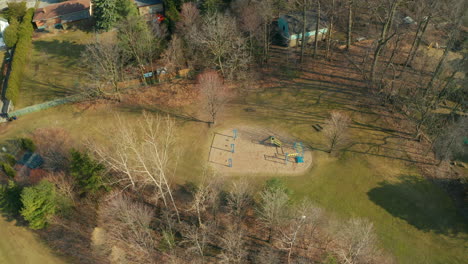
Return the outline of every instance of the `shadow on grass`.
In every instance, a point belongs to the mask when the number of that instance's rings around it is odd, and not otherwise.
[[[400,181],[395,183],[386,181],[379,183],[379,186],[371,190],[367,193],[370,200],[381,207],[394,216],[404,220],[409,224],[425,232],[433,232],[441,234],[450,235],[464,234],[468,233],[468,227],[464,222],[464,218],[459,214],[452,201],[445,192],[434,184],[420,177],[409,175],[400,177]]]
[[[71,59],[79,59],[82,52],[85,48],[85,46],[81,44],[77,44],[70,41],[61,41],[57,40],[49,41],[38,40],[33,42],[35,49],[45,52],[49,54],[61,57],[67,57]],[[46,63],[48,62],[43,62]]]

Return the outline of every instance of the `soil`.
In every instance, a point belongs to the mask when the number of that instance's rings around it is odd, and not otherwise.
[[[290,157],[286,160],[286,153],[291,154],[296,152],[294,145],[294,141],[284,135],[277,135],[261,129],[251,128],[243,128],[237,130],[237,136],[235,139],[233,129],[216,132],[213,137],[209,155],[209,162],[214,169],[223,174],[266,174],[271,175],[275,174],[288,175],[298,175],[304,173],[309,168],[312,163],[312,152],[304,147],[303,163],[297,163],[295,157]],[[274,136],[282,142],[282,148],[271,144],[269,138],[270,136]],[[232,161],[232,167],[229,166],[230,160]],[[234,152],[231,151],[234,147]]]

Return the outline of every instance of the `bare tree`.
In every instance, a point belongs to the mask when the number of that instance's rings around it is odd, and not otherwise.
[[[124,68],[127,63],[129,58],[125,54],[115,39],[107,38],[98,38],[96,42],[88,45],[86,47],[82,54],[83,62],[87,67],[91,67],[88,73],[88,77],[90,81],[86,87],[84,87],[86,94],[93,96],[102,96],[110,93],[108,88],[112,88],[112,93],[116,93],[119,91],[119,87],[118,83],[124,79]]]
[[[323,131],[329,145],[329,152],[331,153],[338,148],[341,148],[347,142],[348,134],[348,129],[350,122],[350,118],[345,114],[341,112],[337,111],[332,111],[329,119],[326,121],[324,130]]]
[[[216,175],[206,169],[205,169],[200,183],[196,187],[196,188],[193,192],[193,199],[191,202],[191,206],[188,211],[195,211],[197,216],[199,226],[203,226],[204,222],[202,219],[203,213],[210,207],[217,206],[216,203],[217,196],[218,196],[220,191],[219,180],[217,180]]]
[[[206,16],[203,20],[203,23],[199,31],[193,38],[193,43],[197,48],[197,53],[200,58],[199,61],[204,63],[206,67],[216,66],[220,71],[224,78],[231,79],[236,77],[237,72],[247,70],[251,59],[249,55],[249,50],[246,39],[238,28],[235,18],[229,15],[216,13],[216,14]]]
[[[178,153],[175,147],[176,143],[175,122],[169,117],[153,116],[145,112],[142,117],[138,118],[135,126],[123,121],[118,115],[116,119],[116,126],[111,139],[111,146],[108,148],[103,148],[95,144],[91,146],[94,150],[97,156],[111,169],[116,172],[117,178],[114,183],[119,184],[123,189],[129,188],[138,189],[148,186],[155,188],[154,195],[156,201],[161,199],[166,207],[171,203],[178,217],[179,217],[178,210],[172,194],[171,181],[174,175],[177,164]]]
[[[240,180],[232,183],[230,188],[227,194],[227,206],[229,210],[230,214],[236,217],[240,220],[245,216],[245,213],[249,206],[252,202],[252,190],[250,184],[245,180]]]
[[[193,225],[185,225],[182,229],[182,234],[184,238],[183,240],[183,244],[187,244],[188,246],[186,249],[187,251],[196,253],[198,255],[203,259],[205,256],[205,252],[208,245],[212,239],[211,237],[214,231],[214,226],[210,223],[211,224],[197,226]]]
[[[291,258],[293,250],[300,243],[306,240],[313,239],[314,233],[316,229],[319,225],[322,218],[323,213],[322,209],[315,206],[310,203],[310,201],[304,200],[301,203],[291,209],[288,213],[289,217],[288,221],[284,223],[280,229],[281,236],[281,240],[285,248],[288,252],[288,263],[291,263]]]
[[[218,114],[228,101],[230,96],[230,92],[228,88],[224,85],[223,80],[216,71],[206,71],[198,76],[198,85],[200,93],[200,98],[203,104],[205,111],[209,115],[211,120],[209,123],[214,125]]]
[[[387,43],[395,34],[388,34],[392,28],[396,10],[398,5],[401,0],[392,0],[391,4],[389,7],[385,21],[381,31],[381,35],[377,43],[376,50],[375,48],[373,60],[371,67],[370,76],[371,83],[375,85],[375,75],[379,59],[382,51],[385,47]]]
[[[182,40],[177,34],[174,34],[171,39],[167,48],[162,54],[162,58],[165,63],[165,65],[166,69],[170,72],[175,72],[180,69],[184,67],[187,63],[186,64],[186,59],[183,41]]]
[[[247,253],[244,247],[243,235],[244,235],[242,228],[235,229],[231,224],[220,238],[220,244],[222,248],[222,252],[220,255],[221,263],[243,263]]]
[[[127,17],[119,22],[117,25],[118,32],[119,44],[123,49],[123,51],[136,65],[140,71],[142,76],[145,72],[148,64],[152,72],[154,69],[154,60],[160,55],[163,50],[163,45],[167,32],[166,28],[161,24],[152,24],[150,27],[142,17]]]
[[[352,34],[353,16],[353,0],[349,0],[347,1],[348,5],[348,13],[347,28],[346,49],[349,50],[351,45],[352,39]]]
[[[71,138],[67,131],[61,128],[41,128],[34,131],[32,136],[35,143],[37,147],[39,153],[44,160],[44,166],[47,170],[52,171],[57,171],[62,170],[68,166],[69,162],[69,156],[72,146]]]
[[[373,224],[366,220],[354,218],[349,220],[341,229],[338,233],[337,247],[334,249],[335,253],[342,263],[350,264],[359,263],[373,263],[376,258],[380,253],[378,249],[376,248],[377,240],[376,236],[374,232]]]
[[[318,40],[319,30],[321,11],[321,4],[320,0],[316,0],[316,20],[315,35],[314,44],[313,57],[316,58],[318,47]]]
[[[54,183],[58,192],[59,193],[65,197],[67,197],[73,204],[75,201],[76,195],[75,188],[74,179],[68,175],[67,175],[63,172],[54,172],[49,174],[48,174],[46,178],[49,182]]]
[[[106,202],[101,203],[98,213],[98,223],[106,232],[106,244],[111,251],[117,249],[123,254],[122,258],[128,262],[145,263],[154,263],[154,256],[156,252],[156,244],[150,224],[154,214],[150,208],[140,203],[135,202],[121,194],[112,193],[107,196]]]
[[[283,188],[267,188],[261,192],[260,197],[260,201],[257,208],[257,212],[259,219],[266,228],[268,228],[268,240],[270,243],[272,242],[273,234],[277,227],[281,225],[285,220],[285,216],[287,215],[287,211],[289,199],[288,195]]]

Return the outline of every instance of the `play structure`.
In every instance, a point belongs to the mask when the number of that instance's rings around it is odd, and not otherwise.
[[[290,158],[294,158],[296,163],[304,163],[304,150],[303,146],[301,142],[295,142],[294,145],[294,151],[296,152],[290,153],[285,153],[283,149],[283,143],[277,138],[273,136],[270,136],[269,139],[270,143],[275,146],[281,148],[282,152],[285,156],[285,161],[286,165],[289,159]]]
[[[214,133],[209,153],[208,160],[213,167],[219,172],[230,174],[235,173],[268,173],[295,174],[303,172],[309,167],[312,161],[311,152],[306,149],[301,142],[295,142],[287,137],[271,136],[265,137],[265,134],[270,132],[258,129],[244,129],[240,130],[234,129],[219,131]]]

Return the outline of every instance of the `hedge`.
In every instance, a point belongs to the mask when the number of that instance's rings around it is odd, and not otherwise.
[[[32,23],[32,19],[34,14],[34,9],[30,7],[27,11],[18,29],[18,39],[13,56],[11,72],[10,73],[6,94],[6,98],[11,100],[15,105],[18,99],[20,87],[24,71],[31,49],[32,45],[31,41],[34,30]]]
[[[16,44],[18,39],[18,35],[19,23],[15,18],[5,30],[3,34],[4,41],[6,45],[10,48],[14,47]]]
[[[1,169],[5,172],[5,173],[8,177],[13,178],[16,176],[16,171],[12,166],[7,163],[3,163],[5,162],[1,163],[0,164]]]

